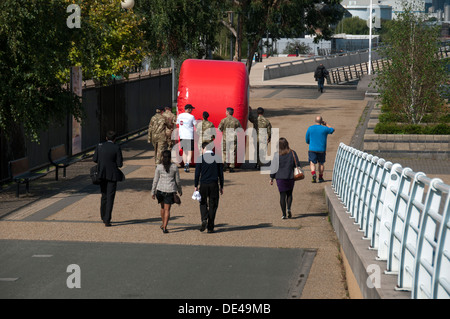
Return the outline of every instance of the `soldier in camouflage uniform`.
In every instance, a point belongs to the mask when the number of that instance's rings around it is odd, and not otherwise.
[[[172,134],[174,129],[176,125],[176,115],[172,112],[172,108],[169,106],[165,106],[165,110],[162,114],[165,119],[166,119],[167,124],[166,133],[166,137],[169,151],[170,150],[172,150],[174,143],[172,139]]]
[[[209,116],[208,112],[204,111],[203,114],[203,120],[197,122],[196,129],[197,133],[199,136],[198,144],[198,148],[199,154],[202,154],[202,146],[204,142],[210,143],[214,141],[216,133],[216,130],[214,125],[212,122],[208,121]]]
[[[262,164],[260,160],[260,149],[262,154],[267,155],[267,146],[271,139],[271,134],[272,126],[269,120],[264,117],[264,109],[258,106],[257,112],[258,116],[256,118],[252,112],[251,106],[249,108],[250,112],[249,113],[249,121],[253,123],[253,126],[256,131],[257,135],[257,161],[256,168],[259,168]],[[260,139],[261,136],[261,141]]]
[[[161,163],[161,156],[163,151],[167,149],[168,143],[167,145],[166,132],[167,124],[166,119],[162,116],[161,112],[163,111],[163,107],[158,107],[155,115],[151,118],[148,129],[148,143],[152,143],[154,147],[155,151],[155,163],[156,165]]]
[[[202,142],[198,144],[204,144],[202,143],[207,142],[209,143],[213,141],[215,137],[215,128],[213,123],[209,121],[208,122],[209,114],[207,111],[203,112],[203,120],[197,124],[197,130],[201,135],[200,134],[201,141]]]
[[[242,127],[240,123],[237,119],[232,116],[234,113],[234,108],[227,108],[226,114],[226,118],[222,119],[219,124],[218,129],[223,133],[222,146],[223,160],[224,166],[226,162],[229,164],[229,171],[234,172],[235,162],[234,156],[235,157],[237,153],[237,135],[234,131],[234,155],[232,159],[231,150],[228,150],[229,156],[229,162],[227,162],[227,146],[226,144],[227,138],[226,133],[227,135],[227,128],[235,130]]]

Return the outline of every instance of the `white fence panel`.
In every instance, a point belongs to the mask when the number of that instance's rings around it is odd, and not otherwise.
[[[399,163],[393,164],[383,159],[360,151],[341,143],[337,153],[333,171],[332,186],[350,216],[364,233],[364,239],[371,239],[370,249],[377,250],[377,260],[386,260],[386,273],[398,275],[397,286],[392,289],[410,290],[413,298],[450,298],[450,227],[449,194],[450,186],[443,183],[441,179],[429,179],[423,172],[415,173],[409,168],[403,168]]]
[[[414,262],[416,254],[420,220],[424,206],[423,199],[425,191],[425,184],[420,179],[420,177],[424,177],[425,173],[419,172],[414,175],[414,180],[412,184],[410,195],[410,201],[409,201],[405,217],[403,235],[400,252],[399,271],[397,289],[402,290],[411,290],[413,278]]]
[[[410,200],[409,196],[412,178],[414,175],[412,169],[408,168],[404,168],[402,171],[394,207],[393,216],[389,240],[389,245],[387,259],[387,272],[392,273],[398,273],[401,247],[401,242],[403,238],[404,224],[406,217],[407,207]]]
[[[437,245],[437,232],[443,217],[438,213],[441,200],[442,192],[436,188],[435,183],[442,183],[442,180],[436,178],[431,181],[427,195],[424,212],[423,212],[420,224],[420,229],[418,238],[417,251],[415,262],[415,266],[412,292],[413,298],[432,298],[432,278],[434,271],[434,262]]]
[[[384,159],[380,159],[377,165],[382,165],[382,168],[380,168],[379,173],[377,179],[378,184],[375,190],[375,202],[373,208],[371,208],[372,212],[372,217],[369,221],[369,232],[371,236],[371,249],[378,249],[379,244],[380,226],[382,213],[385,203],[384,198],[385,200],[386,189],[388,184],[388,180],[390,176],[390,168],[392,165],[391,161],[386,163]]]
[[[450,227],[450,196],[447,194],[447,199],[445,205],[443,216],[441,224],[440,235],[438,242],[438,246],[436,256],[435,268],[435,272],[433,275],[434,281],[433,279],[432,288],[433,298],[444,299],[442,298],[450,299]]]
[[[401,173],[401,164],[392,164],[391,170],[386,189],[386,193],[384,198],[384,202],[383,209],[381,213],[378,254],[377,256],[378,260],[387,260],[389,245],[390,234],[392,226],[392,222],[394,217],[394,210],[395,200],[397,196]]]

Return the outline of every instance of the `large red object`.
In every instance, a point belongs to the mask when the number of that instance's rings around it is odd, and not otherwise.
[[[249,97],[249,85],[248,74],[244,63],[238,62],[210,60],[201,60],[189,59],[184,61],[181,67],[178,87],[177,114],[183,113],[185,104],[190,104],[195,107],[191,114],[198,120],[202,120],[202,115],[205,110],[210,115],[208,120],[212,122],[217,129],[221,120],[226,117],[226,108],[231,107],[234,109],[234,117],[238,119],[244,131],[247,130]],[[220,145],[222,138],[221,132],[217,130],[215,144],[216,150]]]

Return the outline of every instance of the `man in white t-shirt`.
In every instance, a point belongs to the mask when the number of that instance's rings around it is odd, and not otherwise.
[[[184,108],[185,108],[185,112],[178,115],[176,124],[179,125],[178,130],[179,135],[180,139],[180,145],[183,150],[183,161],[185,164],[185,169],[184,167],[185,172],[189,172],[189,164],[192,158],[192,153],[194,149],[194,127],[197,123],[196,119],[191,113],[194,108],[191,104],[187,104]]]

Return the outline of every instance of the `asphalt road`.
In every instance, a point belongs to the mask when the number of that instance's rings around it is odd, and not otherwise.
[[[197,299],[220,298],[235,299],[286,299],[299,297],[315,254],[315,250],[264,248],[167,245],[157,244],[105,243],[16,241],[2,240],[0,244],[0,298],[67,299],[79,298],[108,299],[126,299],[130,298],[171,299],[183,298]]]

